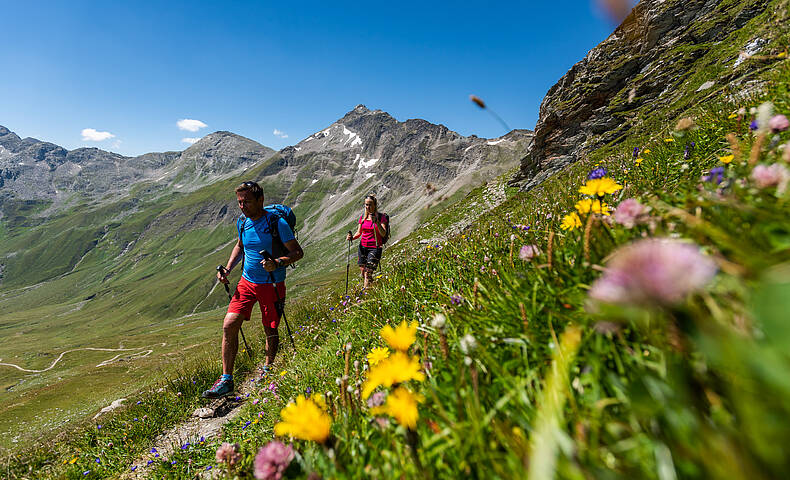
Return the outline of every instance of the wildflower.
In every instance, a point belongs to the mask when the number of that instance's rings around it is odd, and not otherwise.
[[[790,123],[785,115],[776,115],[771,118],[769,122],[769,128],[775,133],[786,130],[790,127]]]
[[[367,404],[369,408],[374,408],[383,405],[385,402],[387,397],[387,393],[383,391],[374,393],[368,400]]]
[[[731,155],[720,156],[719,159],[722,163],[727,164],[731,163],[734,159],[734,155],[731,154]]]
[[[757,120],[753,120],[750,122],[749,129],[753,131],[758,129],[758,124]]]
[[[636,164],[639,165],[643,162],[644,159],[640,157],[641,158],[636,158],[635,161]]]
[[[639,157],[640,149],[640,147],[634,147],[633,152],[633,158],[635,159]]]
[[[675,128],[676,131],[684,131],[692,129],[696,126],[694,121],[691,117],[686,117],[679,120],[676,125]]]
[[[459,340],[459,345],[463,353],[467,354],[471,352],[477,348],[477,342],[474,336],[468,334],[463,337]]]
[[[404,351],[408,350],[411,345],[415,342],[416,338],[417,323],[413,322],[408,324],[405,320],[394,329],[390,325],[386,325],[380,332],[381,337],[395,350]]]
[[[590,180],[583,186],[579,190],[580,193],[593,196],[602,196],[605,194],[611,194],[623,188],[622,186],[617,184],[615,181],[607,177],[602,177],[604,178]]]
[[[240,446],[236,443],[232,444],[225,442],[217,449],[215,456],[217,463],[226,463],[230,466],[235,465],[241,458],[239,451]]]
[[[390,351],[385,347],[376,347],[367,354],[367,358],[370,365],[373,366],[377,365],[380,361],[385,359],[389,357]]]
[[[455,294],[450,297],[451,304],[456,305],[460,305],[463,303],[464,299],[460,294]]]
[[[441,330],[445,328],[446,324],[446,317],[441,313],[437,313],[433,318],[431,322],[431,326],[436,329]]]
[[[583,199],[578,202],[575,205],[576,210],[581,214],[594,213],[599,213],[607,216],[610,214],[609,205],[597,199],[594,200],[590,199]]]
[[[604,168],[596,168],[589,173],[587,177],[588,180],[604,178],[607,174],[607,170]]]
[[[292,447],[275,440],[270,442],[259,450],[254,460],[254,475],[256,479],[263,480],[280,480],[294,457],[294,452]]]
[[[771,128],[770,125],[773,116],[774,106],[771,102],[765,102],[759,106],[757,110],[756,126],[757,126],[758,133],[765,133]]]
[[[645,149],[643,153],[646,154],[650,154],[651,152],[651,150],[649,149]]]
[[[303,396],[299,395],[294,403],[289,403],[286,407],[282,409],[280,414],[283,421],[276,424],[274,428],[274,433],[279,436],[289,435],[294,438],[322,443],[329,437],[331,424],[331,420],[328,414],[312,399],[307,399]]]
[[[417,407],[418,403],[423,401],[423,397],[418,394],[413,393],[404,387],[399,387],[387,397],[385,405],[373,408],[370,412],[374,414],[384,413],[396,419],[400,425],[413,430],[416,428],[416,423],[419,416]]]
[[[691,156],[691,152],[692,152],[695,146],[695,142],[690,142],[685,145],[684,154],[684,160],[689,160]]]
[[[582,223],[577,213],[573,212],[564,217],[561,224],[561,228],[564,230],[572,230],[576,228],[581,227]]]
[[[632,228],[642,220],[647,211],[647,208],[634,198],[629,198],[621,201],[614,213],[614,220],[627,228]]]
[[[398,351],[394,353],[389,357],[370,369],[368,376],[363,385],[362,393],[362,397],[367,399],[373,391],[379,386],[389,387],[397,383],[402,383],[411,380],[423,381],[426,378],[420,370],[419,358],[410,356],[403,352]]]
[[[724,167],[716,167],[710,170],[709,174],[702,177],[702,181],[714,183],[718,185],[723,181]]]
[[[700,253],[696,245],[668,239],[644,239],[620,248],[613,255],[603,276],[594,282],[589,292],[590,297],[600,301],[621,304],[648,305],[672,305],[680,302],[689,294],[702,288],[710,281],[716,272],[715,262]]]
[[[736,113],[732,113],[726,118],[731,119],[733,119],[737,117],[738,115]]]
[[[665,137],[664,142],[669,143],[673,143],[675,141],[674,138],[666,138]]]
[[[530,261],[541,253],[540,249],[535,245],[525,245],[520,248],[519,254],[519,258],[524,261]]]
[[[783,193],[786,188],[787,184],[790,179],[790,173],[785,166],[777,163],[769,166],[763,165],[758,165],[752,170],[751,177],[757,187],[762,189],[776,186],[779,194]]]

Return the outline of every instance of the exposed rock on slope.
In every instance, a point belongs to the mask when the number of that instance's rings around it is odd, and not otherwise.
[[[744,61],[738,54],[752,44],[751,54],[768,51],[768,39],[745,38],[739,32],[747,23],[768,9],[769,0],[642,0],[609,38],[593,49],[550,89],[541,105],[534,141],[521,163],[520,170],[513,181],[525,189],[532,188],[567,165],[585,157],[587,153],[603,145],[620,141],[635,125],[635,118],[650,118],[652,113],[659,112],[667,120],[692,106],[708,95],[721,95],[721,86],[734,85],[758,65],[753,61]]]

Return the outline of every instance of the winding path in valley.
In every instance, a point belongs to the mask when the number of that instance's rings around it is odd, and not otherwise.
[[[65,355],[69,353],[83,350],[111,352],[137,352],[128,356],[132,358],[143,358],[149,355],[154,351],[152,347],[163,347],[167,345],[166,343],[154,344],[156,345],[133,348],[108,348],[86,347],[76,348],[62,352],[53,362],[49,367],[40,370],[34,369],[27,369],[15,364],[0,362],[0,366],[6,366],[14,368],[27,373],[42,373],[52,369],[60,362]],[[101,362],[95,366],[100,367],[108,365],[115,362],[125,354],[120,353],[109,359]]]

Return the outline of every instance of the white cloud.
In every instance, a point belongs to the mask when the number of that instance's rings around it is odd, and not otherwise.
[[[274,135],[281,138],[288,138],[288,134],[275,128],[273,132]]]
[[[109,139],[116,136],[106,131],[98,131],[92,128],[86,128],[81,131],[83,141],[91,141],[98,142]]]
[[[179,129],[192,132],[197,132],[199,129],[207,127],[207,125],[201,121],[193,119],[181,119],[177,121],[177,125]]]
[[[190,137],[185,137],[187,138],[182,138],[181,142],[186,143],[193,144],[200,140],[200,138]]]
[[[112,148],[116,148],[114,149],[120,148],[122,141],[119,139],[117,139],[113,142],[112,147]]]

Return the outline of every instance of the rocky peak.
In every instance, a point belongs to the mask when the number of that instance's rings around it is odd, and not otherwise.
[[[5,127],[0,126],[0,146],[2,146],[7,150],[11,151],[15,151],[18,147],[21,142],[21,138]]]
[[[533,142],[513,182],[525,189],[534,187],[553,174],[603,145],[619,142],[636,127],[636,118],[649,118],[653,112],[670,108],[669,117],[677,116],[711,93],[704,86],[721,85],[744,75],[745,64],[740,66],[726,49],[737,38],[739,29],[766,9],[769,0],[745,0],[738,2],[722,0],[642,0],[615,31],[569,70],[548,92],[541,104]]]

